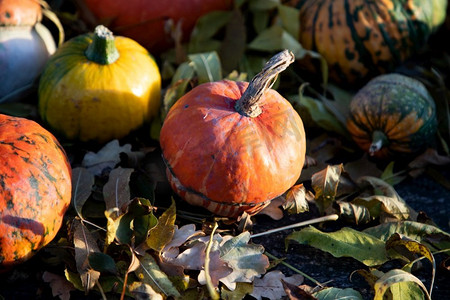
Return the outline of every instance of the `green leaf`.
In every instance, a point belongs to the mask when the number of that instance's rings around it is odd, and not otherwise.
[[[101,272],[108,272],[113,274],[117,274],[117,269],[113,258],[110,256],[104,253],[98,252],[94,252],[89,254],[88,258],[90,267],[95,270]]]
[[[84,291],[84,288],[81,279],[80,274],[76,273],[77,272],[72,272],[66,268],[64,271],[65,277],[75,288],[81,291]]]
[[[332,84],[327,84],[327,91],[333,95],[333,100],[328,99],[327,97],[321,96],[320,99],[331,113],[345,126],[350,111],[349,107],[354,95],[354,92],[350,92],[337,86]]]
[[[252,22],[256,33],[259,34],[266,30],[269,24],[270,18],[270,11],[266,10],[258,10],[253,12],[253,18]],[[259,1],[257,2],[261,2],[263,1]]]
[[[270,10],[275,8],[279,6],[280,4],[280,0],[267,0],[263,1],[257,0],[250,0],[249,3],[249,8],[251,11],[260,10]]]
[[[190,48],[200,42],[209,40],[222,28],[229,22],[232,16],[232,12],[228,11],[213,11],[203,16],[198,19],[194,28],[191,34],[190,41]]]
[[[149,254],[145,252],[145,255],[140,258],[140,265],[135,272],[141,282],[149,285],[157,292],[165,295],[166,297],[171,296],[176,297],[180,297],[180,294],[168,277],[163,271],[161,271],[157,263],[153,257]]]
[[[368,266],[378,266],[388,261],[387,255],[384,242],[368,234],[346,227],[345,227],[338,231],[329,233],[322,232],[311,226],[290,234],[286,239],[287,243],[291,240],[314,247],[327,252],[336,257],[351,257],[359,261]]]
[[[273,26],[263,31],[251,41],[248,45],[249,48],[254,50],[271,52],[276,51],[280,51],[284,49],[288,49],[292,51],[296,57],[303,51],[305,51],[297,40],[279,25],[273,25]]]
[[[319,126],[329,132],[335,132],[345,137],[349,134],[345,126],[338,120],[334,114],[329,111],[324,103],[314,98],[302,95],[300,91],[299,104],[305,107],[309,113],[314,122]]]
[[[148,247],[158,252],[160,252],[164,247],[167,244],[172,240],[175,231],[176,209],[175,201],[172,200],[171,206],[159,217],[157,225],[152,228],[149,232],[149,236],[146,241]]]
[[[135,198],[128,208],[129,212],[134,216],[133,221],[133,230],[135,238],[135,245],[137,246],[146,241],[149,231],[158,224],[158,220],[151,209],[151,205],[149,199],[139,198]]]
[[[390,286],[389,291],[392,295],[392,299],[419,300],[424,300],[425,296],[421,288],[415,283],[411,281],[407,281],[405,282],[401,282],[394,284]]]
[[[343,289],[331,287],[329,288],[325,288],[313,294],[314,298],[315,297],[319,300],[334,300],[338,299],[355,300],[363,300],[363,298],[359,292],[355,290],[350,288]]]
[[[190,79],[181,79],[176,82],[168,87],[164,95],[162,108],[161,115],[162,120],[164,120],[168,113],[171,107],[175,104],[177,100],[181,98],[186,92]]]
[[[107,220],[107,232],[105,240],[105,249],[109,245],[116,239],[122,244],[130,244],[133,233],[131,227],[131,223],[133,219],[132,215],[128,214],[119,214],[118,210],[117,208],[113,208],[105,211],[105,216]]]
[[[216,52],[206,52],[208,53],[190,54],[189,57],[198,77],[199,84],[207,82],[211,82],[218,81],[222,79],[222,75],[220,58]]]
[[[393,295],[393,299],[401,299],[410,300],[421,299],[425,293],[426,299],[431,299],[424,285],[418,278],[411,274],[402,270],[398,269],[393,269],[385,274],[375,283],[374,287],[375,293],[374,300],[383,300],[384,295],[391,286],[401,283],[410,283],[418,285],[423,291],[423,292],[419,290],[420,294],[418,294],[416,290],[411,289],[406,286],[401,286],[407,288],[404,295],[401,288],[396,290],[401,294]],[[410,293],[406,291],[412,291],[415,293],[406,297],[405,296]],[[391,292],[396,291],[391,289]]]
[[[322,170],[312,175],[311,180],[311,184],[315,192],[315,201],[321,213],[328,209],[334,201],[336,196],[341,174],[343,171],[343,164],[338,164],[340,165],[328,166]]]
[[[386,167],[380,177],[382,180],[389,184],[393,186],[399,183],[404,180],[407,176],[401,176],[394,174],[394,161],[391,161]]]
[[[279,16],[283,26],[289,34],[293,36],[294,38],[298,40],[299,36],[300,24],[300,15],[299,10],[293,7],[285,5],[280,5],[279,4],[278,9]]]
[[[222,287],[221,291],[221,295],[222,299],[227,300],[239,300],[244,299],[245,296],[249,294],[253,291],[253,285],[250,283],[245,283],[239,282],[236,284],[236,288],[232,291],[225,287],[226,286]]]
[[[381,224],[377,226],[365,229],[364,232],[382,240],[387,241],[393,234],[398,233],[428,246],[432,250],[439,249],[437,250],[450,249],[450,234],[432,225],[430,225],[413,221],[403,221],[401,222],[392,222]]]

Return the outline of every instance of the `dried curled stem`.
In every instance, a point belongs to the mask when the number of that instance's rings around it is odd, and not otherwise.
[[[275,55],[268,61],[264,67],[250,82],[248,87],[241,97],[236,103],[235,107],[236,111],[243,115],[250,117],[257,117],[262,111],[258,104],[259,100],[267,89],[270,89],[276,80],[278,74],[285,70],[290,64],[294,62],[295,58],[294,54],[288,50],[284,50]]]

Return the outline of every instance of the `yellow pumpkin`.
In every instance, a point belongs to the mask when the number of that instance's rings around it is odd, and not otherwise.
[[[101,25],[95,28],[95,32],[78,36],[64,43],[49,60],[42,74],[39,85],[39,112],[41,117],[55,132],[70,140],[91,141],[103,143],[113,139],[120,139],[151,120],[159,112],[161,89],[161,78],[158,66],[148,51],[132,39],[120,36],[114,37],[110,30]]]

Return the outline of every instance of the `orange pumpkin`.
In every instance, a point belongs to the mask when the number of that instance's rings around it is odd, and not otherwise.
[[[167,168],[167,174],[173,188],[181,197],[191,204],[202,206],[216,214],[235,218],[244,211],[250,214],[256,214],[273,199],[279,196],[296,183],[304,164],[306,141],[302,120],[287,100],[274,90],[267,88],[271,81],[294,60],[293,54],[287,51],[283,51],[271,59],[263,70],[250,83],[230,81],[226,80],[199,85],[179,99],[170,110],[165,120],[161,131],[160,140],[163,155]]]
[[[53,135],[35,122],[27,119],[0,115],[0,155],[1,159],[0,168],[0,271],[8,269],[15,264],[25,261],[50,242],[56,235],[61,226],[64,214],[70,204],[71,198],[71,168],[63,149]]]
[[[228,10],[232,8],[233,1],[229,0],[172,0],[168,1],[154,0],[130,0],[126,1],[108,0],[83,0],[79,2],[85,5],[92,13],[97,20],[95,25],[101,24],[105,25],[113,31],[115,35],[121,35],[131,38],[149,50],[152,54],[157,54],[168,49],[174,45],[174,39],[172,36],[171,24],[175,27],[179,24],[184,42],[188,39],[198,18],[212,11],[219,10]],[[89,22],[89,18],[83,14],[82,16]]]

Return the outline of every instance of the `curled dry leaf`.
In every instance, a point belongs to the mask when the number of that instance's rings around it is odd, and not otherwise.
[[[317,300],[317,298],[313,296],[312,295],[308,290],[312,288],[309,287],[304,286],[306,285],[301,286],[303,285],[297,286],[299,285],[292,284],[281,279],[282,284],[286,294],[290,300]]]
[[[49,284],[52,290],[52,293],[53,297],[59,297],[59,299],[64,300],[69,300],[70,298],[70,292],[76,289],[74,287],[65,277],[46,271],[42,274],[42,279]]]
[[[135,169],[127,168],[123,168],[119,167],[112,170],[109,175],[108,181],[103,187],[103,194],[106,206],[106,210],[117,208],[119,212],[124,211],[129,203],[130,201],[130,190],[129,183],[131,175]]]
[[[297,214],[309,211],[308,199],[315,198],[310,192],[306,190],[303,184],[298,184],[289,189],[286,195],[286,201],[283,205],[283,209],[287,210],[288,214]]]
[[[82,210],[83,206],[91,194],[95,181],[94,175],[85,168],[82,167],[72,168],[72,203],[78,216],[82,219]]]
[[[283,218],[284,214],[283,215],[283,211],[280,207],[285,203],[285,198],[281,196],[274,199],[264,208],[258,213],[260,214],[264,214],[270,217],[275,220],[279,220]]]
[[[226,277],[233,272],[233,269],[228,266],[228,263],[221,259],[220,255],[220,251],[216,241],[216,247],[215,245],[216,250],[210,252],[209,276],[214,287],[217,288],[219,284],[219,280]],[[205,285],[206,283],[206,273],[204,269],[200,271],[198,276],[198,280],[200,284]]]
[[[424,172],[425,168],[432,165],[439,166],[450,165],[450,156],[440,155],[437,150],[432,148],[428,148],[425,152],[418,156],[412,161],[408,165],[411,169],[409,175],[413,177],[417,177]]]
[[[337,194],[337,190],[341,175],[343,171],[343,163],[338,165],[328,166],[324,169],[312,175],[311,180],[312,180],[311,184],[315,192],[315,201],[321,213],[323,213],[331,206],[334,201]]]
[[[250,295],[254,297],[259,300],[261,300],[263,297],[271,299],[282,299],[287,294],[283,285],[283,281],[292,285],[297,286],[301,284],[304,279],[302,275],[298,274],[293,275],[287,278],[281,271],[276,270],[267,273],[261,278],[255,278],[253,284],[253,291]]]
[[[162,295],[158,293],[149,285],[144,283],[138,282],[134,282],[129,286],[129,290],[136,300],[145,300],[149,299],[156,300],[162,300],[164,299]]]
[[[126,144],[121,147],[118,140],[112,140],[100,149],[97,153],[91,152],[86,153],[82,161],[82,166],[89,170],[92,174],[97,176],[102,175],[103,171],[113,169],[120,161],[120,153],[127,153],[131,152],[131,144]]]
[[[365,197],[361,196],[352,201],[353,204],[362,205],[367,207],[371,213],[372,217],[380,217],[380,222],[385,223],[391,221],[416,220],[418,214],[411,208],[406,203],[398,194],[393,187],[381,179],[368,176],[364,176],[359,179],[357,183],[369,196]],[[373,209],[377,203],[381,205],[380,210],[376,211]]]
[[[90,268],[89,263],[89,254],[96,252],[100,252],[99,248],[96,242],[96,240],[92,235],[88,229],[83,223],[78,220],[74,220],[74,234],[73,238],[75,250],[75,258],[77,270],[80,275],[82,285],[86,292],[93,288],[100,276],[100,272],[94,270]]]

